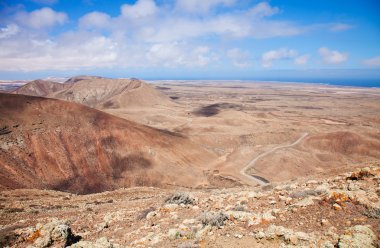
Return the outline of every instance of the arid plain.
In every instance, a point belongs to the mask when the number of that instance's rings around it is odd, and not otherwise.
[[[63,84],[40,80],[33,81],[12,92],[0,93],[0,175],[1,179],[0,208],[0,245],[15,247],[56,247],[60,246],[85,247],[331,247],[367,242],[369,248],[378,246],[380,207],[380,90],[375,88],[338,87],[318,84],[226,81],[156,81],[146,82],[136,79],[111,79],[84,76],[71,78]]]
[[[251,184],[253,180],[241,175],[242,169],[247,168],[247,173],[261,176],[270,181],[292,180],[301,177],[312,177],[340,172],[351,167],[368,165],[379,162],[380,154],[379,130],[380,126],[380,89],[370,89],[308,84],[213,81],[154,81],[155,88],[171,97],[176,104],[170,108],[157,105],[152,111],[146,110],[129,111],[125,109],[107,110],[111,114],[137,121],[146,125],[168,130],[185,135],[204,148],[218,156],[217,162],[209,167],[210,173],[217,180],[222,178],[215,175],[221,175],[236,179],[236,182]],[[249,169],[251,161],[260,155],[276,147],[280,148],[261,158]],[[297,141],[300,137],[299,143],[289,147],[281,148]]]

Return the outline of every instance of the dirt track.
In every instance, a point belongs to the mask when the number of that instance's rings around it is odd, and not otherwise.
[[[289,145],[281,145],[273,148],[259,155],[250,161],[240,172],[240,174],[250,179],[250,180],[254,180],[256,182],[261,185],[265,185],[269,183],[269,181],[264,178],[257,176],[247,174],[246,171],[247,170],[255,165],[256,162],[260,159],[280,149],[289,148],[294,146],[300,143],[305,137],[309,135],[309,133],[304,133],[300,138],[293,143]]]

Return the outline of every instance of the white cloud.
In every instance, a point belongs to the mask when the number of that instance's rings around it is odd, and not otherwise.
[[[238,48],[235,48],[228,50],[226,54],[229,59],[230,59],[234,66],[239,67],[246,67],[250,65],[249,60],[249,53]]]
[[[176,67],[180,66],[191,67],[200,67],[208,65],[211,61],[215,61],[216,57],[209,47],[193,45],[182,42],[158,43],[138,43],[122,38],[108,37],[91,32],[87,32],[83,31],[68,32],[54,40],[47,39],[43,37],[34,37],[33,34],[21,33],[18,39],[4,39],[0,40],[0,68],[5,71],[30,71],[53,70],[76,70],[90,68],[117,68],[140,67]]]
[[[347,24],[341,23],[335,23],[337,24],[333,24],[330,28],[330,31],[335,32],[343,31],[351,29],[355,27],[355,26]]]
[[[156,5],[154,0],[138,0],[134,5],[126,4],[125,4],[121,6],[121,10],[122,16],[132,19],[137,19],[144,18],[155,15],[158,11],[158,7]]]
[[[376,57],[370,58],[363,61],[364,64],[371,67],[380,67],[380,56],[378,56]]]
[[[263,17],[267,16],[271,16],[278,13],[280,11],[279,8],[275,7],[271,7],[267,2],[262,2],[253,7],[250,11],[251,14],[256,16]]]
[[[155,42],[166,42],[181,41],[190,39],[194,39],[206,36],[222,36],[228,39],[239,39],[248,37],[252,37],[260,39],[266,38],[288,36],[297,35],[307,30],[290,23],[279,21],[264,20],[263,17],[268,15],[275,14],[278,10],[269,6],[267,3],[260,3],[253,7],[254,11],[250,10],[225,14],[214,14],[202,17],[198,17],[181,15],[168,11],[169,14],[156,16],[150,20],[142,19],[137,26],[133,26],[131,30],[132,34],[146,41]],[[120,29],[125,28],[125,22],[121,22]],[[207,1],[202,1],[203,3],[211,3]],[[190,3],[195,4],[191,1],[186,1]]]
[[[302,55],[297,57],[294,59],[294,63],[297,65],[305,65],[307,64],[310,57],[310,56],[306,54],[307,55]]]
[[[15,24],[9,24],[5,27],[0,29],[0,39],[4,39],[15,35],[20,31],[19,27]]]
[[[280,48],[282,49],[272,50],[267,52],[263,54],[261,59],[261,63],[263,67],[268,68],[272,66],[274,61],[285,59],[291,59],[296,57],[297,56],[297,52],[295,50],[284,48]]]
[[[147,58],[152,64],[157,65],[162,65],[166,67],[174,67],[179,65],[183,65],[193,67],[206,66],[212,59],[211,55],[209,54],[210,50],[208,47],[202,46],[194,47],[190,47],[185,44],[175,42],[173,43],[161,43],[152,45],[147,53]]]
[[[79,22],[79,26],[81,27],[90,28],[105,28],[109,26],[110,25],[111,17],[108,15],[104,13],[95,11],[87,14],[80,18]]]
[[[21,12],[16,15],[16,20],[17,20],[24,25],[33,28],[37,29],[51,27],[57,24],[61,25],[65,23],[66,22],[68,18],[65,12],[57,12],[48,7],[45,7],[40,9],[33,11],[29,13],[25,12]]]
[[[24,39],[10,40],[5,41],[1,44],[4,49],[0,53],[0,66],[3,70],[16,71],[63,70],[75,70],[83,68],[90,68],[109,67],[115,65],[118,55],[115,43],[109,38],[102,36],[95,36],[88,33],[67,33],[58,40],[54,41],[47,39],[34,39],[31,37],[24,37]]]
[[[230,6],[234,4],[235,4],[236,0],[176,0],[176,10],[181,12],[196,13],[205,13],[209,12],[212,8],[222,5],[223,6]]]
[[[348,60],[348,54],[337,51],[331,50],[329,48],[325,47],[321,47],[318,51],[319,54],[322,58],[324,63],[327,64],[339,64],[344,62]]]

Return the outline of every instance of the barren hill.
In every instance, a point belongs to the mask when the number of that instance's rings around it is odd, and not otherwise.
[[[50,81],[40,80],[34,80],[13,91],[13,93],[18,94],[34,96],[46,96],[51,93],[62,90],[69,85],[66,84],[58,83]]]
[[[72,80],[71,81],[73,82],[70,87],[61,91],[50,94],[48,97],[60,99],[68,101],[80,103],[92,107],[100,109],[128,108],[135,107],[151,107],[157,105],[172,105],[170,98],[141,81],[136,79],[111,79],[95,77],[86,77]]]
[[[67,84],[75,83],[82,80],[86,80],[101,79],[105,77],[94,76],[86,75],[82,75],[80,76],[76,76],[72,77],[65,81],[66,85]]]
[[[170,184],[186,186],[195,186],[206,182],[201,169],[216,157],[212,154],[195,145],[186,138],[174,133],[158,130],[128,121],[79,104],[52,99],[10,94],[0,94],[0,183],[2,188],[38,188],[56,189],[79,193],[97,192],[122,187],[127,187],[137,185],[152,186],[166,186]]]

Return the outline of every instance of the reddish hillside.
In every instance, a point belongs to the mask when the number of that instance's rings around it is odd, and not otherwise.
[[[51,93],[62,90],[69,85],[66,84],[58,83],[50,81],[40,80],[35,80],[26,84],[14,91],[13,92],[13,93],[18,94],[34,96],[46,96]]]
[[[77,104],[51,99],[9,94],[0,94],[0,187],[5,188],[48,188],[80,193],[98,192],[117,188],[137,185],[160,186],[173,185],[194,186],[205,182],[202,167],[206,165],[216,157],[192,143],[186,138],[176,134],[147,127]]]

